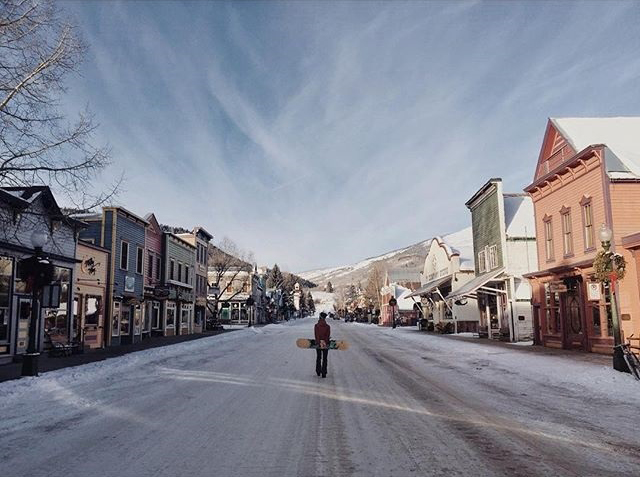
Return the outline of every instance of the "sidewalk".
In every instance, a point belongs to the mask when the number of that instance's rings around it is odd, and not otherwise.
[[[39,368],[40,374],[46,372],[68,367],[76,366],[119,356],[138,351],[194,340],[227,332],[234,331],[225,329],[220,331],[212,331],[199,334],[194,334],[178,336],[166,336],[150,337],[139,343],[128,345],[123,345],[90,350],[69,356],[59,357],[50,357],[46,351],[40,355],[39,364]],[[16,379],[21,377],[22,363],[12,363],[4,365],[0,365],[0,382]]]
[[[494,348],[499,349],[503,349],[514,352],[530,353],[547,356],[563,356],[578,361],[600,364],[612,365],[612,356],[594,353],[579,351],[551,348],[538,345],[530,345],[514,343],[504,341],[466,336],[462,336],[451,334],[441,334],[430,332],[415,331],[418,333],[423,333],[435,336],[439,336],[454,341],[458,340]]]

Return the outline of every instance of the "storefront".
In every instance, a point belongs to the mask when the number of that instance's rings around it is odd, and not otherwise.
[[[550,347],[609,354],[614,343],[613,334],[613,318],[610,304],[606,297],[610,296],[608,288],[593,279],[592,262],[585,262],[570,268],[555,270],[551,273],[540,272],[528,275],[533,287],[534,317],[534,339],[540,344]]]
[[[109,250],[79,240],[76,252],[76,256],[79,261],[75,268],[75,296],[73,304],[74,324],[74,339],[85,349],[101,348],[105,346],[105,317],[108,281],[109,257]]]

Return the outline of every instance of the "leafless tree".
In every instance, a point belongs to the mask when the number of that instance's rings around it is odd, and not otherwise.
[[[364,291],[364,296],[367,303],[371,300],[380,310],[382,306],[381,299],[381,295],[380,291],[383,285],[383,275],[381,270],[378,266],[374,265],[369,272],[367,282]]]
[[[0,0],[0,186],[48,185],[58,194],[62,194],[75,209],[88,210],[109,200],[117,190],[121,179],[104,191],[94,185],[95,177],[111,162],[108,147],[93,145],[93,136],[96,126],[90,113],[86,110],[71,120],[61,112],[60,99],[66,92],[65,79],[77,70],[86,50],[75,26],[65,17],[52,0]]]
[[[228,302],[240,294],[246,285],[250,285],[251,273],[253,269],[254,257],[252,252],[246,252],[240,249],[234,241],[225,236],[217,245],[210,245],[208,252],[208,278],[209,286],[218,288],[219,292],[214,296],[207,299],[207,307],[214,317],[217,313],[219,303]],[[223,294],[233,287],[232,293],[222,298]]]

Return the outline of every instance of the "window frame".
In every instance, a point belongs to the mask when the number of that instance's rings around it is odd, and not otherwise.
[[[122,239],[121,238],[120,255],[120,263],[119,265],[121,270],[129,271],[128,267],[129,257],[130,246],[129,242]],[[126,250],[127,250],[126,254],[125,267],[123,267],[123,259],[124,255],[123,251],[123,247],[126,243]]]
[[[595,231],[593,215],[593,202],[591,197],[583,196],[582,200],[580,201],[582,222],[583,238],[584,252],[590,252],[596,250],[595,239]],[[590,224],[587,224],[587,216],[590,220]],[[587,207],[589,211],[589,214],[587,214]]]
[[[486,250],[481,250],[478,254],[478,269],[479,273],[485,273],[487,270],[486,254]]]
[[[170,259],[169,281],[170,280],[174,280],[175,274],[175,261],[174,259]]]
[[[144,276],[144,248],[137,246],[136,263],[136,273]]]
[[[571,207],[563,207],[560,211],[562,230],[563,253],[563,257],[572,257],[574,254],[574,248],[573,239],[572,224]]]
[[[488,271],[494,270],[494,269],[498,268],[498,264],[497,245],[496,246],[495,244],[488,247],[488,267],[489,267]]]
[[[553,226],[553,220],[552,216],[545,216],[543,220],[544,227],[545,249],[545,256],[547,262],[553,262],[555,259],[554,247]]]

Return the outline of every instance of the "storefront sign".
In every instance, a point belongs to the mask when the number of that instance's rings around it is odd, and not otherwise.
[[[166,287],[164,287],[158,286],[154,288],[153,293],[154,297],[159,298],[165,298],[169,297],[170,293],[170,290]]]
[[[562,282],[551,282],[549,285],[549,291],[552,293],[566,293],[567,291],[567,285]]]
[[[601,286],[599,282],[588,282],[587,285],[587,290],[588,300],[591,301],[600,301],[601,297]]]

